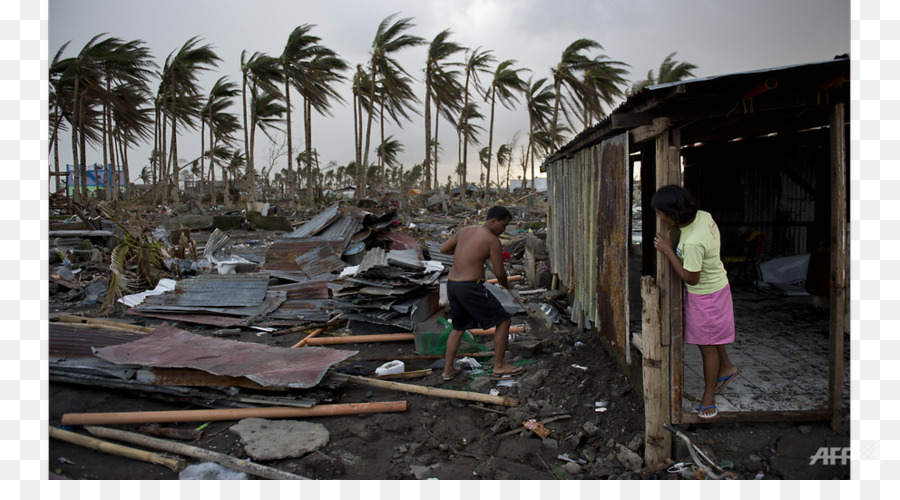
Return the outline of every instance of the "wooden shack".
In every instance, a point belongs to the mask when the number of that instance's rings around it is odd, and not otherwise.
[[[574,310],[573,319],[605,338],[624,370],[641,383],[645,395],[646,459],[651,464],[671,454],[671,437],[661,424],[702,422],[687,406],[685,388],[685,347],[682,341],[682,283],[653,246],[653,237],[661,225],[649,203],[658,186],[682,184],[717,221],[722,235],[722,254],[734,263],[731,269],[755,269],[759,255],[786,256],[808,253],[827,259],[817,275],[827,314],[827,332],[823,332],[822,361],[815,361],[822,374],[821,399],[793,406],[784,402],[755,408],[751,398],[727,404],[711,422],[828,421],[839,427],[844,383],[844,344],[849,312],[848,275],[849,245],[848,228],[850,60],[841,56],[829,61],[730,74],[649,87],[630,98],[601,122],[584,131],[544,161],[549,187],[548,240],[551,268],[569,294]],[[775,347],[759,346],[781,361],[802,356],[787,335]],[[746,374],[747,383],[765,394],[774,375],[759,371],[755,377]],[[748,252],[747,234],[757,237]]]

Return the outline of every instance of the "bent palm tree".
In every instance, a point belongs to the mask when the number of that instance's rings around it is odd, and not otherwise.
[[[201,111],[201,151],[205,151],[205,137],[202,127],[209,126],[209,155],[210,160],[209,175],[210,179],[209,192],[213,204],[216,204],[215,187],[215,165],[217,144],[220,140],[226,145],[231,145],[231,134],[237,131],[240,127],[237,118],[226,110],[234,104],[234,99],[239,93],[236,84],[225,77],[220,77],[210,90],[205,103]],[[202,155],[200,169],[202,178],[205,168],[205,155]]]
[[[647,79],[641,80],[634,82],[629,90],[628,94],[633,95],[639,92],[646,87],[659,84],[678,82],[696,76],[691,72],[698,67],[690,62],[678,62],[673,59],[677,52],[671,52],[664,60],[661,64],[658,71],[658,77],[655,77],[652,69],[648,71]]]
[[[564,86],[572,94],[575,100],[583,100],[586,91],[579,75],[597,63],[583,53],[594,48],[603,49],[597,41],[582,38],[569,45],[562,53],[560,60],[551,70],[553,79],[555,98],[552,121],[550,123],[550,137],[556,138],[560,108],[564,106],[561,92]],[[559,145],[554,143],[554,147]]]
[[[255,127],[252,123],[253,119],[251,115],[251,124],[248,125],[248,110],[252,111],[255,107],[253,100],[257,98],[260,92],[264,92],[274,96],[281,97],[277,85],[283,78],[279,60],[260,52],[255,52],[250,58],[246,58],[246,50],[241,55],[242,87],[242,102],[244,137],[246,170],[248,179],[248,183],[251,189],[248,199],[252,202],[256,202],[256,190],[255,169],[253,153],[253,144],[250,136]],[[248,108],[247,96],[248,86],[251,96],[251,103]]]
[[[413,18],[403,18],[392,23],[393,19],[399,14],[395,13],[387,17],[379,25],[372,46],[370,65],[370,90],[369,95],[371,99],[375,98],[375,83],[388,75],[407,75],[405,71],[393,57],[395,53],[405,48],[417,46],[425,43],[425,40],[420,37],[402,33],[414,26],[411,22]],[[370,106],[366,131],[366,143],[361,171],[362,173],[356,197],[361,198],[365,196],[368,170],[368,157],[374,106]],[[382,82],[383,86],[387,88],[386,82]],[[385,96],[381,96],[382,105]]]
[[[433,140],[431,133],[431,103],[433,95],[438,107],[441,101],[446,101],[454,94],[459,94],[453,78],[448,78],[447,64],[445,60],[454,54],[464,50],[463,46],[447,40],[451,33],[450,29],[445,29],[436,36],[430,43],[426,59],[425,80],[425,159],[422,166],[425,172],[425,184],[431,188],[432,143],[437,143],[436,132]],[[435,154],[434,158],[435,170],[435,183],[437,180],[437,159]],[[436,115],[435,121],[439,120],[439,116]],[[442,94],[440,99],[437,94]]]
[[[462,115],[460,118],[460,128],[463,132],[462,145],[462,174],[463,182],[467,183],[467,155],[468,145],[471,141],[469,136],[467,135],[470,131],[469,120],[475,117],[469,114],[471,109],[469,105],[469,83],[473,80],[475,91],[480,94],[484,93],[480,83],[480,73],[489,73],[488,65],[496,60],[489,50],[483,50],[479,47],[470,52],[465,62],[465,74],[464,95],[462,111]],[[461,191],[461,197],[465,197],[464,191]]]
[[[512,108],[512,103],[517,103],[518,99],[514,93],[524,92],[527,84],[519,77],[518,72],[523,69],[514,69],[515,60],[507,60],[502,62],[497,66],[488,90],[490,97],[491,106],[489,130],[489,139],[487,153],[487,172],[485,185],[489,192],[490,182],[491,152],[492,151],[493,131],[496,101],[499,99],[502,105],[508,109]],[[497,181],[499,186],[499,173]]]

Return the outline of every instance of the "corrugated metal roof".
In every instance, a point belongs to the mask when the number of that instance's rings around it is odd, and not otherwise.
[[[336,253],[340,254],[343,250],[343,240],[337,239],[313,237],[305,238],[280,239],[273,242],[266,255],[266,261],[262,267],[265,270],[290,271],[300,271],[299,267],[295,261],[296,258],[325,243],[330,244]]]
[[[317,299],[313,300],[291,299],[282,304],[275,312],[268,315],[268,319],[273,319],[322,322],[327,321],[333,316],[333,311],[339,307],[340,303],[330,299]]]
[[[208,306],[223,307],[257,306],[264,300],[268,286],[269,273],[240,273],[238,274],[206,274],[178,282],[174,291],[155,296],[151,296],[144,300],[142,306],[162,306],[169,307],[173,306],[188,307]]]
[[[248,378],[264,386],[307,388],[315,386],[323,377],[330,366],[356,354],[358,351],[329,349],[320,347],[305,347],[301,349],[280,348],[259,344],[209,338],[192,334],[165,324],[143,338],[134,342],[98,349],[97,356],[117,364],[138,364],[144,366],[199,369],[213,374]]]
[[[225,315],[250,317],[263,315],[275,310],[278,306],[286,300],[286,292],[272,291],[266,292],[263,300],[259,304],[252,306],[217,307],[204,305],[200,306],[163,305],[141,304],[131,310],[142,313],[198,313],[202,312]]]
[[[303,238],[315,235],[321,231],[338,218],[339,214],[339,204],[334,204],[324,211],[317,215],[293,232],[285,235],[286,238]]]
[[[94,358],[92,347],[101,347],[126,343],[143,338],[147,333],[125,332],[92,326],[75,326],[54,322],[49,322],[49,356],[56,358]]]
[[[272,286],[269,290],[278,291],[283,291],[287,293],[287,300],[303,299],[307,300],[318,299],[324,299],[328,298],[328,282],[324,280],[318,280],[306,282]]]
[[[312,278],[318,276],[325,275],[329,275],[333,272],[342,270],[347,265],[340,259],[339,255],[330,244],[324,243],[323,244],[296,258],[295,262],[300,268],[305,273]]]
[[[387,262],[390,264],[417,271],[421,271],[425,269],[425,267],[419,257],[420,253],[418,249],[406,249],[402,250],[392,250],[386,253]]]
[[[341,252],[349,245],[352,237],[365,228],[362,224],[354,219],[345,215],[341,215],[324,230],[317,234],[320,237],[330,239],[341,239],[344,243]]]

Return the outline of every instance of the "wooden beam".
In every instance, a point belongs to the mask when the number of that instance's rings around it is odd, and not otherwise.
[[[667,118],[654,118],[651,124],[635,128],[630,131],[630,137],[633,143],[637,144],[656,138],[665,132],[667,132],[671,124],[670,120]]]
[[[837,103],[830,108],[831,213],[830,248],[831,253],[829,339],[829,396],[828,403],[831,414],[831,428],[836,431],[841,427],[844,362],[844,320],[848,313],[847,302],[848,296],[847,292],[846,261],[849,252],[847,238],[848,225],[847,221],[846,148],[844,118],[845,104]]]
[[[830,410],[790,410],[786,411],[778,410],[776,411],[759,411],[719,412],[715,418],[705,419],[692,412],[683,414],[681,419],[683,424],[737,423],[789,422],[805,422],[826,421],[831,418]]]
[[[651,276],[642,276],[641,281],[641,294],[643,303],[642,316],[642,368],[645,424],[645,443],[644,462],[650,464],[661,462],[672,457],[672,434],[662,426],[668,422],[671,412],[669,395],[670,391],[669,348],[661,343],[662,332],[660,326],[660,302],[659,289]]]
[[[683,285],[665,256],[661,252],[656,252],[656,280],[660,295],[660,317],[661,333],[660,342],[665,346],[669,346],[669,365],[671,376],[669,394],[658,396],[669,398],[672,423],[680,424],[681,412],[675,410],[680,408],[683,390],[683,370],[682,317]],[[671,184],[681,185],[680,135],[677,131],[667,132],[656,136],[656,188]],[[676,229],[669,234],[671,244],[676,245],[681,233]],[[657,215],[656,225],[658,232],[667,231],[667,227]]]

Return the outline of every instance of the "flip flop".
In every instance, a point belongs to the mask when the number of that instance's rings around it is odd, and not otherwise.
[[[459,366],[454,366],[453,369],[454,370],[452,375],[450,376],[442,375],[443,382],[444,381],[451,381],[457,377],[461,372],[462,374],[462,368],[458,367]]]
[[[493,373],[490,378],[492,380],[502,380],[503,378],[516,376],[524,372],[524,367],[518,365],[514,370],[510,372],[500,373]]]
[[[707,419],[715,417],[718,413],[717,406],[713,405],[705,407],[702,405],[698,404],[696,414],[701,418]],[[706,414],[702,413],[712,408],[715,411],[711,414]]]
[[[715,394],[720,393],[735,377],[741,373],[743,366],[738,366],[737,371],[731,374],[717,379],[716,382],[716,387]]]

